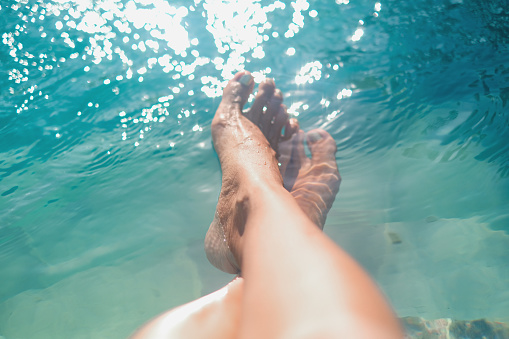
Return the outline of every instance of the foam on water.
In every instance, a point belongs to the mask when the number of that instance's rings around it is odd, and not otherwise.
[[[509,321],[509,217],[507,206],[509,199],[509,25],[504,1],[369,1],[249,1],[205,0],[185,1],[107,0],[20,0],[0,4],[2,43],[0,47],[0,241],[0,335],[9,338],[122,338],[159,312],[196,298],[223,285],[231,278],[215,270],[204,257],[203,238],[213,216],[220,185],[219,166],[211,145],[209,125],[227,79],[243,67],[253,72],[257,81],[271,75],[285,94],[285,103],[304,129],[323,127],[336,139],[343,184],[324,230],[364,265],[381,286],[400,316]]]

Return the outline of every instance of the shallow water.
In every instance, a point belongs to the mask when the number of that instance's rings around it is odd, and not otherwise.
[[[123,338],[155,314],[215,290],[232,278],[210,267],[203,252],[203,239],[214,210],[220,186],[220,169],[211,144],[209,126],[226,80],[238,69],[252,70],[258,80],[272,76],[285,94],[285,102],[304,128],[324,127],[337,142],[342,185],[326,226],[326,232],[363,264],[380,285],[401,317],[509,320],[509,213],[507,208],[509,199],[509,15],[504,1],[304,1],[166,1],[130,0],[76,1],[25,0],[0,3],[2,43],[0,47],[0,271],[0,338]]]

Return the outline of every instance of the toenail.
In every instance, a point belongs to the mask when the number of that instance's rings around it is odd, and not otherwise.
[[[320,133],[316,132],[310,132],[309,134],[308,132],[308,137],[311,142],[315,142],[321,139],[322,139],[322,135]]]
[[[250,86],[253,82],[253,77],[249,74],[244,74],[239,80],[239,82],[245,86]]]

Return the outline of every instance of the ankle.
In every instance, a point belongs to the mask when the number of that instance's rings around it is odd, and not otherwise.
[[[253,176],[243,182],[242,185],[224,182],[218,204],[217,214],[220,223],[223,227],[226,242],[237,263],[241,264],[242,260],[243,238],[247,221],[250,216],[258,210],[264,210],[268,208],[267,201],[274,201],[274,196],[279,196],[281,193],[288,194],[282,185],[282,182],[273,181],[269,181],[265,178],[260,178],[257,176]]]

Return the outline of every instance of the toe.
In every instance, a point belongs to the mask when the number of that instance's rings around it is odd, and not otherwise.
[[[232,105],[238,105],[240,109],[244,106],[253,90],[254,86],[254,81],[252,76],[250,72],[246,71],[240,71],[229,81],[226,87],[223,92],[223,97],[222,102],[226,104]]]
[[[299,131],[300,127],[298,120],[295,118],[289,118],[284,127],[284,134],[281,139],[283,140],[287,140],[291,138],[295,134]]]
[[[275,89],[275,84],[273,79],[267,78],[261,82],[258,88],[258,92],[257,93],[254,101],[246,116],[257,126],[264,112],[264,108],[265,108],[272,97],[274,93]]]
[[[301,130],[297,131],[290,140],[281,142],[285,145],[290,142],[292,143],[292,152],[290,161],[286,164],[285,171],[283,175],[283,183],[285,188],[289,191],[291,191],[295,183],[297,177],[301,168],[305,161],[309,161],[305,153],[304,147],[304,143],[305,133]]]
[[[306,134],[303,130],[299,130],[297,133],[297,140],[294,142],[296,143],[295,148],[295,158],[300,162],[298,163],[303,163],[307,160],[308,160],[307,156],[305,152],[304,142]]]
[[[267,104],[267,109],[262,115],[259,124],[264,132],[264,133],[269,131],[274,118],[279,113],[280,109],[283,99],[282,92],[278,89],[276,89],[273,95]]]
[[[278,159],[280,172],[283,178],[283,181],[285,181],[286,168],[290,162],[292,154],[294,142],[293,138],[288,140],[278,142],[278,151],[279,155]]]
[[[286,111],[286,105],[280,105],[278,113],[274,116],[273,121],[268,134],[268,139],[275,150],[277,145],[281,138],[281,131],[282,129],[288,121],[288,114]]]
[[[329,133],[324,130],[320,129],[315,129],[306,133],[307,142],[311,152],[313,162],[335,161],[335,155],[337,148],[336,144],[334,140]]]

